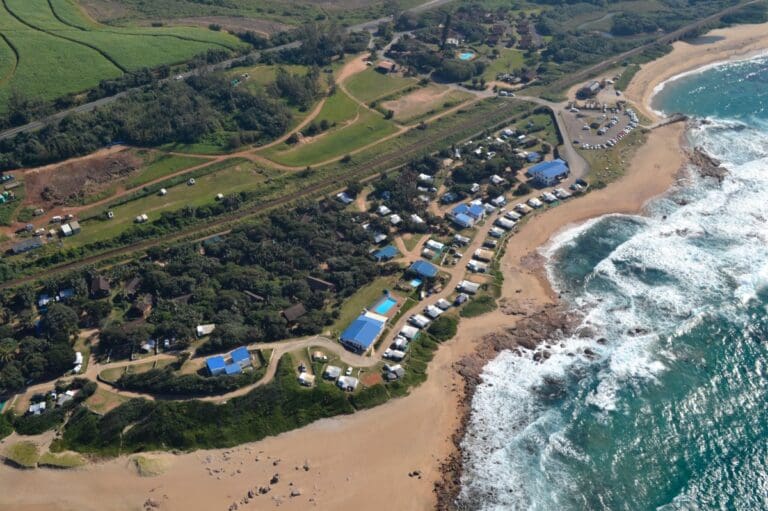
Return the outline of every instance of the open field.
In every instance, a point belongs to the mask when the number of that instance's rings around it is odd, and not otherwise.
[[[171,155],[165,154],[160,155],[154,154],[146,154],[146,158],[147,166],[141,170],[138,175],[125,182],[127,188],[133,188],[154,180],[193,166],[204,163],[207,160],[190,156]],[[145,156],[140,151],[139,156]]]
[[[86,400],[86,404],[90,410],[102,415],[117,407],[129,399],[112,392],[107,391],[100,387],[98,387],[93,395]]]
[[[400,122],[410,122],[438,112],[456,105],[472,97],[470,93],[456,90],[452,90],[445,86],[433,84],[421,89],[416,90],[395,99],[381,103],[381,107],[386,110],[392,110],[394,114],[394,119]]]
[[[408,78],[392,74],[385,75],[371,68],[354,75],[346,81],[345,86],[349,93],[354,97],[363,102],[367,103],[390,95],[402,90],[416,85],[417,81],[413,78]]]
[[[35,443],[28,441],[21,441],[7,447],[4,452],[5,458],[11,463],[22,468],[35,468],[40,457],[38,448]]]
[[[219,171],[197,178],[195,186],[190,186],[185,183],[167,188],[167,195],[151,194],[108,209],[114,212],[114,219],[108,220],[102,213],[107,209],[101,205],[82,214],[84,218],[93,217],[92,220],[83,220],[81,233],[65,240],[65,247],[80,246],[96,241],[108,239],[119,234],[134,225],[134,218],[141,214],[147,214],[151,220],[157,218],[162,212],[177,210],[187,206],[199,206],[214,202],[217,192],[226,195],[254,188],[266,178],[249,163],[236,163]]]
[[[230,34],[188,27],[168,28],[118,28],[99,25],[86,18],[72,0],[6,0],[0,7],[0,56],[4,57],[0,66],[0,111],[4,110],[9,93],[16,87],[28,96],[44,99],[52,99],[96,86],[100,80],[119,76],[123,72],[141,68],[182,62],[211,48],[234,49],[243,45]],[[15,59],[7,60],[12,54]]]
[[[502,73],[507,73],[520,70],[524,63],[524,54],[522,50],[503,48],[499,48],[500,53],[498,58],[490,60],[490,63],[484,72],[483,76],[488,82],[496,79],[497,74]]]

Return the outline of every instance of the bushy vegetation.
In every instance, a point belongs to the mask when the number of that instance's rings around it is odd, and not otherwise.
[[[256,382],[264,375],[264,370],[257,370],[247,371],[241,374],[233,376],[213,376],[209,377],[196,374],[176,374],[172,366],[161,369],[153,369],[149,371],[135,374],[126,373],[117,380],[114,385],[121,389],[164,396],[179,396],[188,397],[218,395],[227,393]]]
[[[482,295],[466,303],[462,308],[460,312],[460,317],[470,318],[479,316],[495,310],[497,307],[496,301],[494,297],[490,295]]]

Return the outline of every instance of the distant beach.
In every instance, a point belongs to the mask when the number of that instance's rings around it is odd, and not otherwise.
[[[687,160],[682,146],[685,125],[681,122],[652,130],[619,181],[538,215],[509,240],[502,264],[505,279],[499,310],[474,319],[462,319],[457,337],[441,346],[429,367],[429,379],[406,397],[354,415],[319,421],[301,429],[230,449],[179,454],[149,453],[164,469],[156,477],[140,477],[127,456],[68,471],[40,469],[25,472],[0,465],[1,511],[33,511],[224,510],[239,502],[238,510],[279,508],[306,511],[308,495],[316,509],[433,509],[437,498],[434,485],[446,475],[445,461],[456,456],[456,442],[467,412],[464,378],[456,371],[460,360],[463,371],[478,370],[495,352],[482,339],[492,334],[502,334],[528,315],[558,302],[536,257],[537,250],[558,232],[594,217],[610,213],[637,213],[651,199],[672,188]],[[768,25],[747,25],[710,32],[717,40],[707,44],[674,43],[674,52],[642,67],[624,94],[650,117],[656,118],[649,105],[655,88],[669,78],[713,62],[753,55],[768,48]],[[279,479],[268,494],[249,497],[249,491],[268,485],[277,473]],[[448,481],[441,488],[449,492],[458,473],[448,472]],[[302,499],[292,498],[292,492],[300,492]]]

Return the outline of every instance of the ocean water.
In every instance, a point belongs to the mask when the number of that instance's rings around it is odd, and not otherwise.
[[[654,108],[667,112],[683,112],[703,119],[687,136],[723,162],[730,172],[722,183],[693,174],[682,186],[652,203],[646,216],[610,215],[595,219],[560,235],[545,249],[550,279],[571,307],[583,313],[583,322],[572,338],[553,338],[548,347],[551,357],[536,363],[532,352],[502,353],[487,365],[472,404],[472,412],[463,444],[464,470],[458,507],[473,510],[768,510],[768,108],[768,58],[758,58],[707,69],[667,83],[655,98]]]

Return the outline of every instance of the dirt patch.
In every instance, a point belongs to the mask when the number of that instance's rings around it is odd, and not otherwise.
[[[84,12],[91,18],[100,22],[108,21],[121,18],[125,18],[135,13],[116,0],[81,0],[80,4]]]
[[[369,387],[383,382],[383,379],[380,373],[366,373],[361,376],[361,380],[364,386]]]
[[[202,27],[207,27],[212,24],[218,25],[230,32],[236,33],[250,31],[255,32],[267,37],[275,33],[285,30],[290,27],[284,24],[267,20],[230,16],[206,16],[204,17],[194,17],[182,18],[166,21],[170,25],[190,25]]]
[[[442,107],[443,103],[449,100],[450,89],[446,87],[435,85],[416,90],[399,98],[382,103],[381,106],[385,109],[394,111],[394,119],[411,119],[425,114],[431,110],[436,110]]]
[[[134,173],[142,167],[144,163],[142,159],[130,150],[69,162],[58,165],[44,167],[27,172],[24,179],[27,192],[26,202],[47,208],[61,206],[81,204],[86,198],[96,195],[106,190],[117,181]]]

